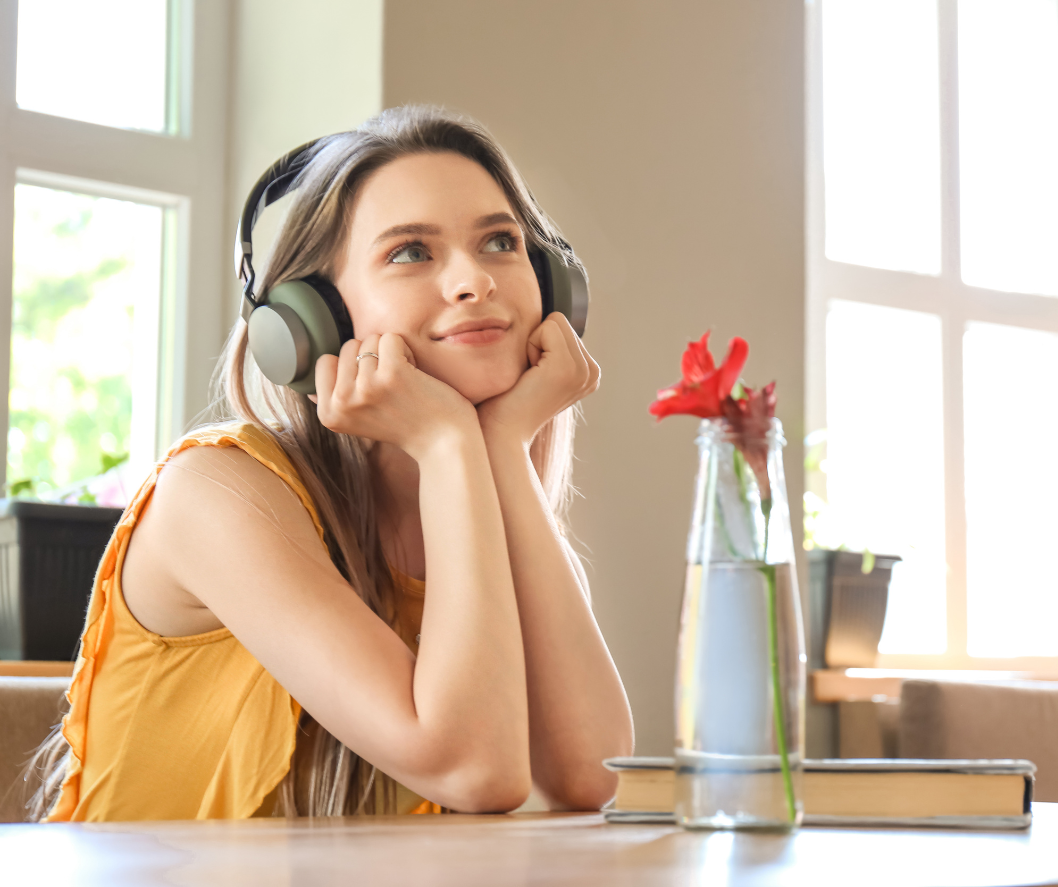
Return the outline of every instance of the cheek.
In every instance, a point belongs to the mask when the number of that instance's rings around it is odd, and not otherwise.
[[[542,321],[542,298],[538,282],[534,272],[529,268],[526,273],[521,274],[513,291],[516,309],[523,318],[530,332]]]
[[[359,288],[344,300],[351,317],[356,338],[362,341],[367,337],[387,333],[397,333],[407,340],[409,345],[414,345],[410,340],[424,322],[420,312],[416,312],[417,301],[409,298],[407,293],[393,293],[378,285],[368,288]],[[365,292],[371,292],[371,298],[362,297]]]

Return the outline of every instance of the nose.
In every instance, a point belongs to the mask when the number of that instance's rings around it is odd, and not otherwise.
[[[442,276],[442,289],[445,300],[451,304],[462,302],[476,302],[486,300],[496,292],[496,284],[491,275],[484,269],[475,256],[464,250],[454,250],[450,255]]]

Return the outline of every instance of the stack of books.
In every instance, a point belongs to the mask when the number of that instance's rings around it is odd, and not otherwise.
[[[805,825],[886,826],[988,829],[1021,829],[1030,826],[1035,764],[1022,760],[828,759],[805,761],[802,786]],[[613,808],[604,812],[610,822],[674,822],[675,779],[674,758],[629,757],[609,759],[603,763],[620,776]]]

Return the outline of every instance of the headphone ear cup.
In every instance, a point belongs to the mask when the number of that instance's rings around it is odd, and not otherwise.
[[[352,321],[341,295],[333,283],[324,278],[317,275],[310,275],[301,280],[313,287],[326,304],[337,328],[339,339],[339,349],[345,342],[354,338],[354,331]]]
[[[342,344],[353,337],[352,323],[340,294],[330,281],[316,276],[280,283],[266,294],[266,301],[250,314],[248,335],[250,350],[263,374],[275,384],[284,385],[302,394],[315,394],[315,363],[322,354],[338,354]]]
[[[310,338],[304,325],[297,313],[286,304],[261,305],[252,311],[248,320],[248,336],[250,350],[261,372],[272,382],[282,385],[288,385],[307,374],[311,349]]]
[[[558,311],[566,316],[575,332],[582,338],[585,330],[589,299],[589,294],[586,276],[578,266],[566,263],[563,257],[548,249],[536,249],[529,253],[530,260],[536,274],[542,296],[542,318],[546,318],[553,311]]]
[[[538,248],[532,248],[528,254],[537,279],[541,295],[542,305],[542,319],[547,317],[554,309],[554,301],[551,268],[546,251]]]

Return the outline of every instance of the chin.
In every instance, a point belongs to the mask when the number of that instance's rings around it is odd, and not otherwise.
[[[447,377],[441,376],[441,380],[451,386],[476,406],[491,398],[502,394],[511,389],[517,382],[524,371],[518,368],[506,369],[482,373],[480,369],[465,373],[453,373]]]
[[[479,383],[467,386],[453,386],[475,406],[476,406],[491,398],[502,394],[511,389],[518,379],[514,379],[510,384],[497,385],[493,380],[486,384]]]
[[[453,388],[476,406],[486,400],[504,393],[513,387],[529,367],[523,340],[516,349],[510,346],[506,349],[487,351],[474,349],[462,354],[428,353],[416,356],[419,360],[419,368]]]

